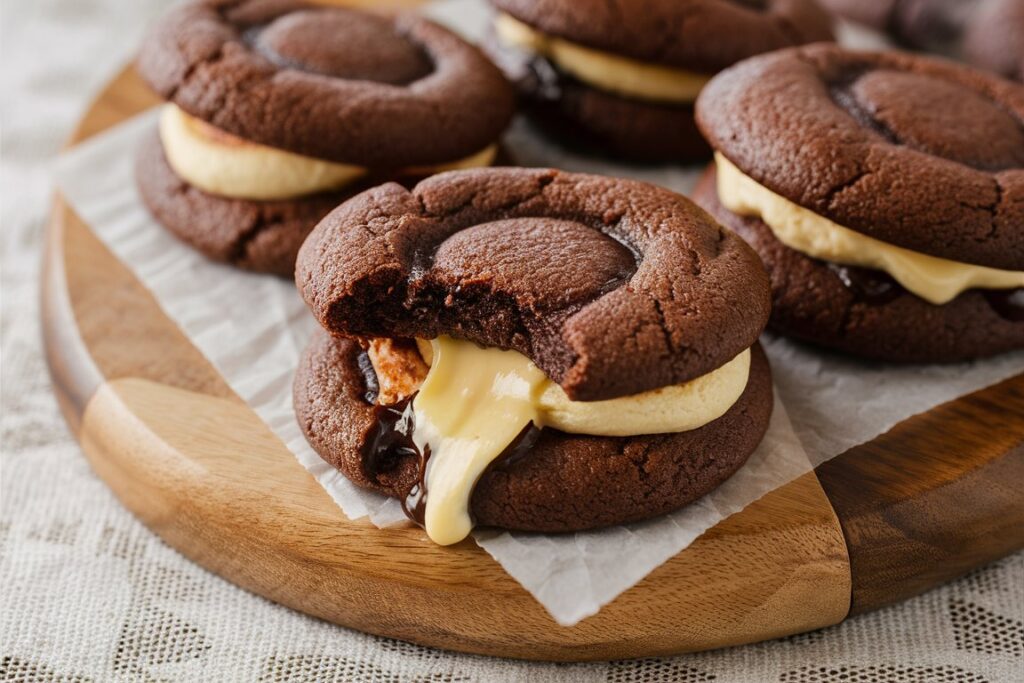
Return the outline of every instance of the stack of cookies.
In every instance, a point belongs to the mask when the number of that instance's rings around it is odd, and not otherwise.
[[[716,77],[701,96],[697,108],[698,123],[716,151],[716,166],[696,190],[697,201],[756,248],[773,278],[773,328],[796,338],[870,358],[911,363],[966,360],[1024,347],[1024,117],[1024,87],[983,72],[939,60],[896,53],[864,53],[824,45],[783,51],[750,60]]]
[[[712,491],[741,467],[764,438],[772,411],[771,372],[758,340],[766,326],[795,339],[869,359],[904,362],[956,362],[1024,348],[1024,86],[965,66],[901,53],[863,53],[816,41],[830,39],[830,19],[813,0],[647,0],[635,3],[552,0],[492,0],[495,12],[489,50],[502,69],[475,47],[430,21],[280,0],[194,0],[172,10],[153,32],[138,61],[141,74],[168,102],[137,160],[141,196],[160,223],[208,257],[251,270],[291,276],[319,324],[293,383],[296,416],[312,448],[358,486],[396,498],[437,544],[458,543],[477,525],[536,532],[568,532],[631,523],[675,510]],[[490,168],[515,108],[515,87],[525,110],[561,140],[618,158],[683,161],[715,156],[694,196],[703,209],[676,193],[639,181],[546,169]]]
[[[746,3],[732,0],[648,0],[638,3],[620,3],[603,0],[490,0],[496,10],[488,51],[503,68],[522,94],[527,113],[557,140],[630,160],[683,162],[707,159],[710,150],[694,124],[693,105],[701,89],[715,73],[747,57],[785,47],[832,39],[831,19],[815,0],[760,0]]]
[[[497,169],[441,173],[409,190],[392,183],[364,192],[336,209],[314,231],[301,250],[295,280],[323,329],[308,348],[295,381],[295,405],[299,422],[316,451],[358,485],[398,498],[437,544],[462,540],[476,524],[531,531],[568,532],[636,521],[676,509],[714,489],[744,463],[765,434],[772,406],[770,372],[757,341],[769,313],[769,283],[753,250],[685,198],[644,182],[545,170]]]
[[[138,59],[138,71],[168,103],[161,114],[159,130],[140,151],[136,172],[142,197],[158,220],[179,237],[209,257],[247,269],[291,276],[299,246],[318,221],[345,198],[388,178],[421,178],[439,170],[489,165],[496,157],[499,137],[513,115],[513,95],[503,76],[478,49],[429,20],[408,15],[395,19],[353,10],[308,5],[294,0],[203,0],[176,6],[152,31]]]

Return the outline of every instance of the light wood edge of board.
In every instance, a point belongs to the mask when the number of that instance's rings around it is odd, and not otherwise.
[[[95,468],[127,506],[173,546],[205,566],[245,588],[305,612],[369,632],[468,652],[535,659],[576,660],[647,656],[750,642],[813,629],[840,621],[849,611],[850,579],[846,548],[836,516],[812,474],[772,494],[710,531],[597,614],[572,628],[558,627],[541,607],[482,550],[469,543],[447,550],[425,544],[419,531],[381,530],[348,519],[161,311],[152,296],[58,197],[50,227],[43,291],[45,345],[60,404]],[[130,68],[115,78],[81,121],[73,141],[83,140],[154,104],[156,100]],[[239,446],[236,440],[206,444],[210,435],[193,431],[208,412],[235,419],[266,439],[246,450],[245,466],[290,474],[294,479],[255,480],[225,458],[225,448]],[[194,478],[215,464],[224,468],[215,487]],[[259,519],[260,535],[238,534],[238,524]],[[345,561],[367,555],[379,561],[362,569]],[[276,491],[304,492],[302,500],[282,500]],[[258,486],[237,498],[232,486]],[[163,440],[167,416],[177,427]],[[196,454],[188,452],[187,444],[205,444]],[[227,513],[214,514],[214,503],[222,503]],[[252,509],[239,507],[238,500],[250,501]]]
[[[559,660],[613,659],[701,650],[792,634],[837,623],[849,612],[850,581],[847,554],[830,508],[813,474],[806,475],[724,521],[592,617],[571,628],[559,627],[541,606],[493,560],[471,541],[446,549],[428,543],[418,528],[379,530],[364,522],[350,521],[247,405],[132,377],[104,383],[85,408],[79,440],[94,469],[143,522],[190,559],[245,588],[295,609],[359,630],[444,648],[497,656]]]

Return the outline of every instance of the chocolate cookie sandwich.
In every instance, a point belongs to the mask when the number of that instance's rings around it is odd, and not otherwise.
[[[175,7],[155,26],[138,57],[137,68],[145,80],[166,100],[158,128],[139,151],[136,174],[142,197],[156,218],[176,235],[211,258],[252,270],[291,275],[299,246],[316,222],[345,198],[384,179],[424,177],[439,170],[489,165],[496,155],[498,138],[514,113],[514,93],[500,72],[479,50],[435,23],[413,16],[390,18],[353,10],[304,4],[293,0],[198,0]]]
[[[506,168],[451,172],[426,179],[410,191],[392,182],[349,199],[324,219],[301,248],[296,270],[297,286],[324,329],[310,342],[295,379],[294,400],[298,419],[313,449],[357,485],[400,499],[432,540],[445,545],[464,539],[474,524],[541,532],[564,532],[637,521],[681,507],[718,486],[742,465],[764,436],[772,406],[770,371],[757,340],[769,314],[769,283],[752,249],[683,197],[646,183],[547,170]]]
[[[520,90],[531,118],[562,142],[623,158],[641,161],[692,161],[707,158],[710,153],[693,120],[693,103],[701,89],[715,72],[747,57],[780,48],[832,38],[829,16],[812,0],[650,0],[619,4],[596,0],[490,0],[496,12],[487,49]]]
[[[852,52],[833,45],[818,45],[757,57],[724,72],[710,83],[697,102],[697,122],[715,149],[716,166],[699,185],[694,198],[723,224],[739,233],[758,251],[770,272],[773,294],[772,327],[793,337],[870,358],[909,362],[957,361],[995,354],[1024,346],[1024,87],[989,74],[940,60],[897,53]]]

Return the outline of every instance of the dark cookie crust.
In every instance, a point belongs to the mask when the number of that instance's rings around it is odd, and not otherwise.
[[[715,369],[755,342],[769,316],[769,285],[756,256],[736,235],[724,230],[683,196],[642,182],[540,169],[502,168],[444,173],[427,179],[410,191],[396,184],[381,185],[352,198],[325,218],[302,246],[296,269],[296,284],[320,323],[333,333],[347,336],[432,338],[446,334],[489,346],[514,349],[528,356],[575,400],[601,400],[686,381]],[[554,238],[544,224],[548,219],[574,223],[615,243],[619,250],[575,249],[572,242]],[[489,224],[502,220],[511,239],[498,240]],[[593,272],[608,272],[607,282],[594,283]],[[627,270],[620,267],[626,251],[632,258]]]
[[[638,521],[680,508],[717,487],[744,463],[763,438],[773,406],[769,366],[759,345],[753,349],[750,379],[738,402],[723,416],[699,429],[682,433],[620,438],[573,435],[545,428],[531,450],[522,459],[490,468],[476,485],[470,506],[477,525],[538,532],[568,532]],[[365,401],[366,385],[357,363],[361,351],[354,341],[337,339],[319,329],[305,352],[296,376],[294,391],[296,414],[309,442],[320,455],[358,486],[404,500],[417,478],[418,463],[412,455],[398,462],[393,470],[375,476],[364,471],[361,451],[374,427],[373,407]]]
[[[166,158],[158,133],[154,131],[139,148],[136,160],[135,176],[142,199],[156,219],[180,239],[213,260],[228,263],[247,270],[291,277],[294,272],[296,256],[303,241],[316,224],[341,202],[360,190],[362,186],[335,193],[326,193],[288,200],[260,201],[227,198],[206,193],[190,185],[174,173]]]
[[[561,144],[584,152],[644,163],[665,162],[687,162],[705,160],[710,157],[710,148],[697,128],[692,105],[663,104],[627,98],[592,87],[560,71],[547,59],[502,47],[492,35],[486,43],[487,52],[503,70],[523,97],[525,113],[551,138]]]
[[[435,23],[410,15],[394,20],[393,29],[372,41],[367,35],[381,20],[350,10],[309,5],[293,0],[196,0],[172,8],[152,31],[136,62],[140,73],[158,93],[187,112],[241,138],[317,158],[380,168],[437,164],[466,157],[494,142],[512,117],[515,95],[501,74],[479,50]],[[324,26],[353,32],[317,49],[309,42],[325,39]],[[358,74],[359,80],[325,74]],[[417,79],[399,86],[392,83],[413,77]],[[424,61],[433,68],[422,77]],[[298,19],[298,26],[281,25]],[[371,48],[373,60],[363,54]],[[379,63],[389,59],[386,71]],[[349,48],[353,55],[339,54]]]
[[[697,102],[697,124],[714,147],[754,180],[796,203],[849,228],[902,247],[943,258],[1004,269],[1024,270],[1024,87],[985,73],[940,60],[897,53],[852,52],[833,45],[817,45],[756,57],[720,74],[705,88]]]
[[[963,39],[963,50],[965,58],[974,64],[1018,81],[1024,80],[1024,3],[1019,0],[989,0],[982,5],[969,23]]]
[[[871,302],[846,285],[837,271],[824,262],[807,256],[785,246],[760,219],[733,214],[719,204],[712,165],[702,178],[694,193],[694,199],[722,223],[742,236],[759,253],[771,277],[773,305],[770,327],[791,337],[872,359],[897,362],[953,362],[988,356],[1024,347],[1024,321],[1015,322],[999,314],[985,294],[977,290],[969,290],[945,305],[934,306],[894,284],[897,290],[882,302]]]
[[[644,61],[685,68],[699,72],[712,73],[750,56],[789,46],[832,39],[831,19],[815,0],[763,0],[747,2],[728,0],[646,0],[642,3],[601,0],[490,0],[496,8],[545,33],[598,49]]]

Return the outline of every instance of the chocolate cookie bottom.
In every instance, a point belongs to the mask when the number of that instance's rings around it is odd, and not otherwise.
[[[804,255],[784,245],[761,219],[736,215],[724,208],[718,200],[713,164],[701,179],[692,198],[721,223],[744,238],[760,255],[771,278],[773,306],[769,325],[774,330],[797,339],[872,359],[896,362],[954,362],[989,356],[1024,347],[1024,290],[992,291],[968,290],[945,305],[936,306],[908,292],[883,272],[854,268],[844,268]]]
[[[765,435],[772,408],[772,391],[769,365],[760,346],[754,346],[748,385],[736,403],[721,418],[690,432],[631,437],[597,437],[564,433],[553,429],[542,429],[530,450],[516,458],[494,463],[477,483],[470,508],[477,525],[536,532],[569,532],[638,521],[680,508],[717,487],[743,465]],[[367,399],[367,373],[373,372],[356,342],[332,337],[323,330],[318,330],[301,360],[294,387],[295,408],[300,425],[313,448],[356,485],[404,500],[417,480],[419,463],[414,454],[369,467],[363,454],[377,427],[377,409]]]
[[[229,198],[206,193],[189,184],[175,173],[167,161],[158,133],[154,131],[140,147],[136,160],[136,181],[143,200],[157,220],[180,239],[213,260],[231,264],[243,269],[291,277],[294,271],[295,259],[302,242],[317,223],[341,202],[364,188],[364,183],[339,192],[325,193],[290,200],[258,201]]]
[[[594,88],[563,72],[543,57],[533,56],[501,46],[492,35],[485,48],[515,84],[523,100],[523,109],[531,122],[545,134],[565,146],[585,153],[603,155],[642,163],[703,161],[710,157],[711,150],[696,126],[693,104],[664,104],[628,98]]]

